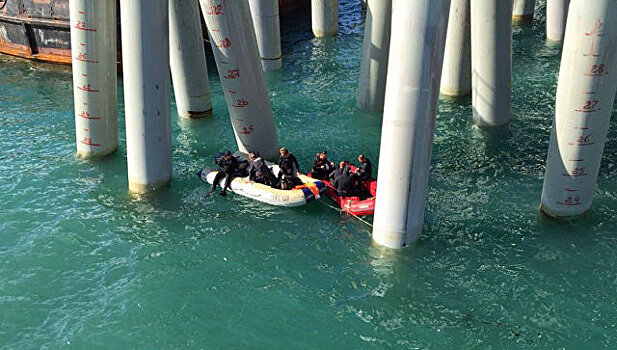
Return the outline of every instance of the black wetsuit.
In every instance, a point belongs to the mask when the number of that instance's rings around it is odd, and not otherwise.
[[[248,168],[249,176],[250,180],[270,186],[276,186],[276,178],[270,169],[265,162],[261,157],[256,157],[251,163]]]
[[[292,176],[296,176],[296,173],[299,172],[299,164],[295,156],[294,155],[290,153],[287,157],[280,157],[279,163],[278,164],[281,170],[283,175]]]
[[[311,172],[312,177],[318,179],[322,180],[327,178],[330,173],[333,169],[332,163],[327,159],[321,159],[318,154],[314,160],[313,165]]]
[[[214,191],[223,177],[227,177],[223,188],[224,193],[230,185],[234,174],[239,165],[238,160],[233,156],[226,160],[224,156],[219,159],[218,163],[217,163],[219,170],[213,181],[212,191]]]
[[[339,196],[350,196],[352,191],[353,185],[353,179],[350,173],[347,168],[342,169],[338,169],[334,173],[334,180],[332,184],[337,190]]]
[[[356,176],[358,176],[360,181],[366,181],[371,180],[372,176],[372,165],[370,159],[364,157],[365,161],[361,163],[361,165],[356,173]]]
[[[287,190],[292,189],[297,185],[302,184],[302,182],[297,176],[297,172],[299,172],[299,164],[297,160],[294,155],[290,153],[287,157],[281,157],[278,164],[280,168],[279,178],[280,180],[281,188]]]
[[[345,167],[343,168],[338,168],[330,173],[329,176],[330,181],[332,182],[339,176],[344,172],[347,172],[349,168]]]

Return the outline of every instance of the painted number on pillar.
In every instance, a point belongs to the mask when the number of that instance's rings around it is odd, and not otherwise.
[[[565,176],[572,177],[581,177],[589,175],[586,172],[584,167],[579,167],[581,168],[575,168],[567,173],[562,174]]]
[[[592,134],[586,134],[588,135],[583,135],[578,137],[575,142],[571,142],[567,143],[570,145],[581,146],[586,146],[593,145],[594,143],[592,140]]]
[[[219,48],[228,48],[232,46],[231,40],[229,38],[225,38],[218,41],[216,46]]]
[[[585,113],[591,113],[596,112],[601,110],[598,108],[597,107],[600,101],[598,100],[588,100],[583,104],[582,108],[575,110],[576,112]]]
[[[255,130],[254,126],[252,125],[247,126],[249,127],[242,127],[242,131],[240,132],[241,134],[248,135],[252,134]]]
[[[93,59],[90,59],[87,52],[80,52],[77,56],[77,58],[76,59],[81,62],[88,63],[94,63],[94,64],[98,63],[98,61]],[[82,44],[82,46],[85,46],[85,44]]]
[[[211,5],[209,10],[207,11],[207,15],[222,15],[224,14],[223,9],[223,5],[221,4],[217,5]]]
[[[82,91],[92,93],[97,93],[100,91],[97,89],[92,87],[92,85],[88,83],[81,86],[78,86],[77,88]]]
[[[587,76],[600,76],[608,74],[608,72],[604,63],[600,63],[602,64],[596,64],[592,65],[589,71],[590,72],[585,75]]]
[[[582,204],[580,201],[580,196],[576,196],[572,197],[573,196],[569,196],[562,202],[556,202],[559,204],[567,206],[577,206]]]
[[[235,79],[240,77],[240,70],[238,69],[229,69],[227,75],[223,77],[226,79]]]
[[[78,19],[74,27],[79,30],[91,32],[97,32],[97,29],[92,27],[88,27],[88,26],[85,19],[81,19],[81,20]],[[86,12],[84,11],[79,11],[78,13],[83,16],[85,17],[86,16]]]
[[[234,107],[243,108],[248,106],[249,104],[250,103],[243,98],[239,98],[241,99],[237,99],[235,104],[233,105]]]

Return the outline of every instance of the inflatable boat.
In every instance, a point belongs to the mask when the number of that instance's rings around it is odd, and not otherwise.
[[[233,179],[230,186],[230,190],[235,193],[258,201],[277,206],[290,207],[295,207],[304,205],[314,200],[319,199],[326,190],[327,186],[324,182],[298,173],[298,177],[304,184],[296,187],[291,190],[283,190],[275,188],[259,183],[254,182],[249,180],[248,176],[238,176]],[[212,184],[218,171],[207,168],[203,168],[197,175],[204,181]],[[266,162],[275,175],[279,173],[279,166]],[[220,185],[224,184],[225,179],[221,179]],[[242,159],[236,155],[236,157]]]
[[[359,195],[351,196],[340,196],[337,191],[328,180],[321,180],[326,184],[327,188],[325,194],[336,203],[339,205],[342,211],[351,214],[358,216],[373,215],[375,208],[375,200],[377,184],[377,179],[372,179],[368,181],[362,181],[359,183],[356,191]],[[358,169],[354,165],[349,164],[352,173],[355,173]]]
[[[347,197],[339,196],[337,190],[327,181],[323,181],[327,184],[328,188],[325,193],[332,200],[339,205],[342,211],[351,214],[358,216],[373,215],[375,210],[376,180],[372,180],[359,183],[363,192],[371,193],[369,197],[365,196],[349,196]]]

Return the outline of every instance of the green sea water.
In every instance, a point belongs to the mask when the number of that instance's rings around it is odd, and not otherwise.
[[[292,209],[273,207],[235,195],[204,198],[207,188],[195,175],[220,150],[233,147],[234,140],[222,92],[211,56],[209,61],[214,115],[202,121],[180,121],[173,108],[173,179],[169,187],[152,195],[137,197],[128,195],[122,92],[120,88],[120,149],[111,157],[89,162],[76,158],[71,73],[34,67],[26,63],[0,59],[0,349],[455,349],[614,349],[617,345],[617,128],[611,125],[592,211],[579,221],[557,222],[546,219],[538,212],[561,50],[544,42],[544,2],[540,0],[533,24],[514,27],[513,62],[513,121],[505,131],[484,131],[473,127],[469,98],[458,101],[440,100],[423,236],[415,246],[395,252],[372,244],[369,227],[318,202]],[[316,151],[327,149],[335,160],[352,159],[361,151],[378,162],[381,117],[354,111],[363,27],[359,0],[340,1],[341,27],[338,38],[313,40],[308,13],[283,18],[284,69],[267,77],[281,145],[288,146],[307,170]]]

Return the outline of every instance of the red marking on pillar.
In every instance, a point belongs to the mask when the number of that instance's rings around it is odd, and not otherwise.
[[[587,33],[585,33],[585,36],[591,37],[592,39],[589,52],[585,54],[582,55],[585,57],[601,57],[605,56],[603,54],[599,54],[595,52],[596,38],[604,36],[604,32],[603,31],[604,27],[604,23],[600,20],[597,20],[594,28],[591,32]]]
[[[229,69],[228,72],[229,73],[225,76],[223,77],[226,79],[235,79],[240,77],[240,70],[238,69]]]
[[[207,15],[213,15],[217,16],[220,15],[224,15],[223,9],[223,5],[221,4],[217,5],[211,5],[209,10],[207,11]]]
[[[82,141],[79,141],[83,144],[90,146],[96,147],[100,147],[101,145],[102,144],[97,144],[93,142],[91,138],[85,137],[84,138]]]
[[[231,40],[228,38],[224,38],[219,41],[216,46],[219,48],[228,48],[232,46]]]
[[[240,132],[241,134],[248,135],[252,134],[255,130],[254,126],[252,125],[247,126],[249,127],[242,127],[242,131]]]
[[[243,99],[237,99],[236,103],[237,104],[233,105],[234,107],[243,108],[247,107],[249,104],[249,102],[242,98]]]
[[[582,177],[590,175],[587,173],[586,172],[584,167],[579,167],[581,168],[575,168],[567,173],[563,174],[563,176],[572,177]]]
[[[583,135],[578,137],[575,142],[569,142],[568,145],[585,146],[593,145],[594,143],[591,138],[592,138],[592,134],[587,134],[589,135]]]
[[[82,118],[92,120],[96,120],[101,119],[100,117],[96,116],[91,116],[89,112],[85,111],[82,111],[78,116]]]
[[[88,85],[78,86],[77,88],[85,92],[90,92],[97,93],[100,91],[97,89],[95,89],[91,87],[91,84],[86,84]]]
[[[86,63],[94,63],[94,64],[98,63],[98,61],[89,59],[87,53],[83,52],[79,54],[78,55],[76,59],[79,61]]]
[[[597,107],[600,102],[600,101],[596,99],[597,100],[587,100],[581,108],[575,110],[576,112],[585,113],[591,113],[596,112],[601,110],[601,109]]]
[[[93,28],[87,28],[86,23],[79,20],[77,20],[77,22],[75,26],[74,27],[79,30],[90,32],[97,32],[97,29]]]

